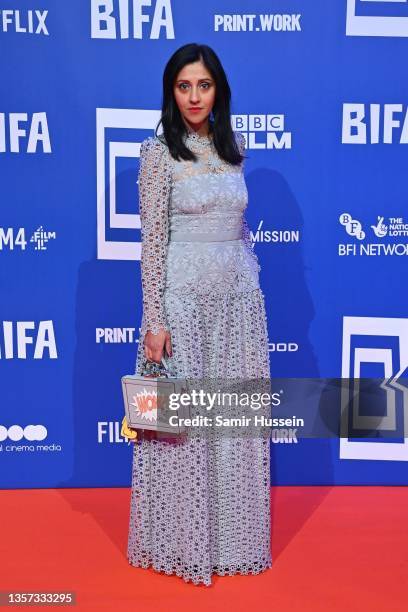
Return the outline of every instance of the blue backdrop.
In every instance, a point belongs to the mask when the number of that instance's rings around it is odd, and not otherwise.
[[[282,484],[407,484],[407,387],[402,383],[408,363],[407,289],[408,217],[406,173],[408,134],[406,68],[408,45],[408,2],[361,0],[267,0],[187,2],[180,0],[153,0],[144,4],[127,0],[71,0],[68,4],[49,1],[22,0],[1,3],[0,38],[2,65],[0,123],[0,226],[1,295],[0,358],[1,386],[0,439],[0,486],[7,488],[130,485],[132,448],[119,435],[123,410],[120,377],[134,371],[141,312],[140,249],[137,178],[140,141],[152,134],[160,113],[163,69],[172,52],[189,41],[210,44],[222,60],[232,88],[232,127],[244,132],[247,143],[245,172],[249,194],[248,218],[261,266],[261,281],[267,303],[272,376],[329,378],[375,376],[392,379],[380,415],[348,413],[344,425],[355,430],[382,429],[396,433],[393,440],[326,439],[271,443],[273,483]],[[339,397],[334,393],[332,411],[340,416]]]

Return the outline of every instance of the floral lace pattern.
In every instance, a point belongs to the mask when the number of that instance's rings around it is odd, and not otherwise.
[[[205,291],[202,279],[195,276],[197,264],[187,242],[182,250],[172,247],[172,257],[168,259],[169,241],[169,229],[184,227],[188,232],[207,230],[214,231],[221,227],[239,226],[241,238],[235,243],[236,251],[227,255],[222,244],[217,257],[213,249],[201,250],[200,265],[203,270],[213,268],[208,282],[222,286],[225,282],[231,289],[234,285],[238,291],[259,286],[257,276],[261,268],[251,242],[249,227],[245,217],[245,209],[247,205],[247,191],[243,173],[243,162],[237,167],[224,162],[216,154],[212,139],[190,132],[186,138],[187,145],[198,155],[198,162],[187,161],[177,162],[170,155],[166,145],[159,137],[149,137],[141,143],[139,177],[139,203],[142,241],[141,258],[141,272],[143,295],[143,311],[141,329],[143,339],[148,329],[156,335],[161,329],[169,330],[164,305],[164,293],[166,288],[183,289],[181,278],[185,275],[185,288],[191,284],[190,277]],[[245,139],[241,133],[235,132],[240,153],[244,153]],[[183,259],[184,255],[191,262],[190,275]],[[215,262],[220,259],[220,266],[217,272]],[[173,274],[173,278],[166,283],[166,279]],[[230,264],[225,265],[227,256]],[[211,168],[216,168],[215,172],[211,172]]]
[[[244,213],[248,201],[242,166],[233,167],[220,159],[215,163],[211,139],[191,133],[187,136],[188,145],[200,157],[197,163],[173,160],[165,144],[155,137],[142,142],[139,186],[143,241],[142,252],[143,314],[135,371],[140,374],[144,360],[143,339],[148,328],[154,333],[162,328],[170,330],[173,354],[165,359],[172,375],[184,378],[270,378],[270,370],[266,313],[263,293],[259,285],[259,263],[253,249]],[[269,438],[196,438],[180,441],[158,439],[149,432],[140,431],[133,450],[132,483],[127,557],[131,565],[178,576],[189,582],[211,586],[212,575],[257,574],[272,566],[270,539],[270,455]],[[224,230],[239,235],[236,239],[218,240]],[[189,240],[174,240],[174,231],[187,233]],[[244,137],[236,132],[240,151],[244,150]],[[209,240],[198,239],[203,233]]]
[[[168,153],[165,146],[160,140],[150,137],[142,142],[140,152],[140,161],[138,181],[139,189],[139,211],[140,215],[142,244],[141,251],[141,275],[143,294],[143,315],[142,327],[145,331],[149,328],[153,333],[157,333],[161,328],[168,329],[163,306],[164,279],[164,265],[166,257],[168,238],[168,205],[172,183],[171,166]]]

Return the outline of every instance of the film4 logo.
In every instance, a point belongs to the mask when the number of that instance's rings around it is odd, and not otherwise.
[[[24,227],[14,228],[10,227],[8,228],[0,227],[0,251],[7,249],[12,251],[18,248],[25,251],[27,246],[26,234],[26,230]],[[56,238],[56,231],[45,231],[42,225],[33,232],[29,240],[29,241],[33,246],[35,251],[42,251],[47,250],[47,242]]]

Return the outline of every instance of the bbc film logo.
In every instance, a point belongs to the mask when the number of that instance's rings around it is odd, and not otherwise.
[[[346,31],[346,36],[371,36],[394,37],[408,37],[408,0],[347,0]]]

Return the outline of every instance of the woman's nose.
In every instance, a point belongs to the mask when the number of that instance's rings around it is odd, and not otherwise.
[[[190,95],[190,100],[191,102],[198,101],[199,99],[199,93],[197,88],[192,87]]]

